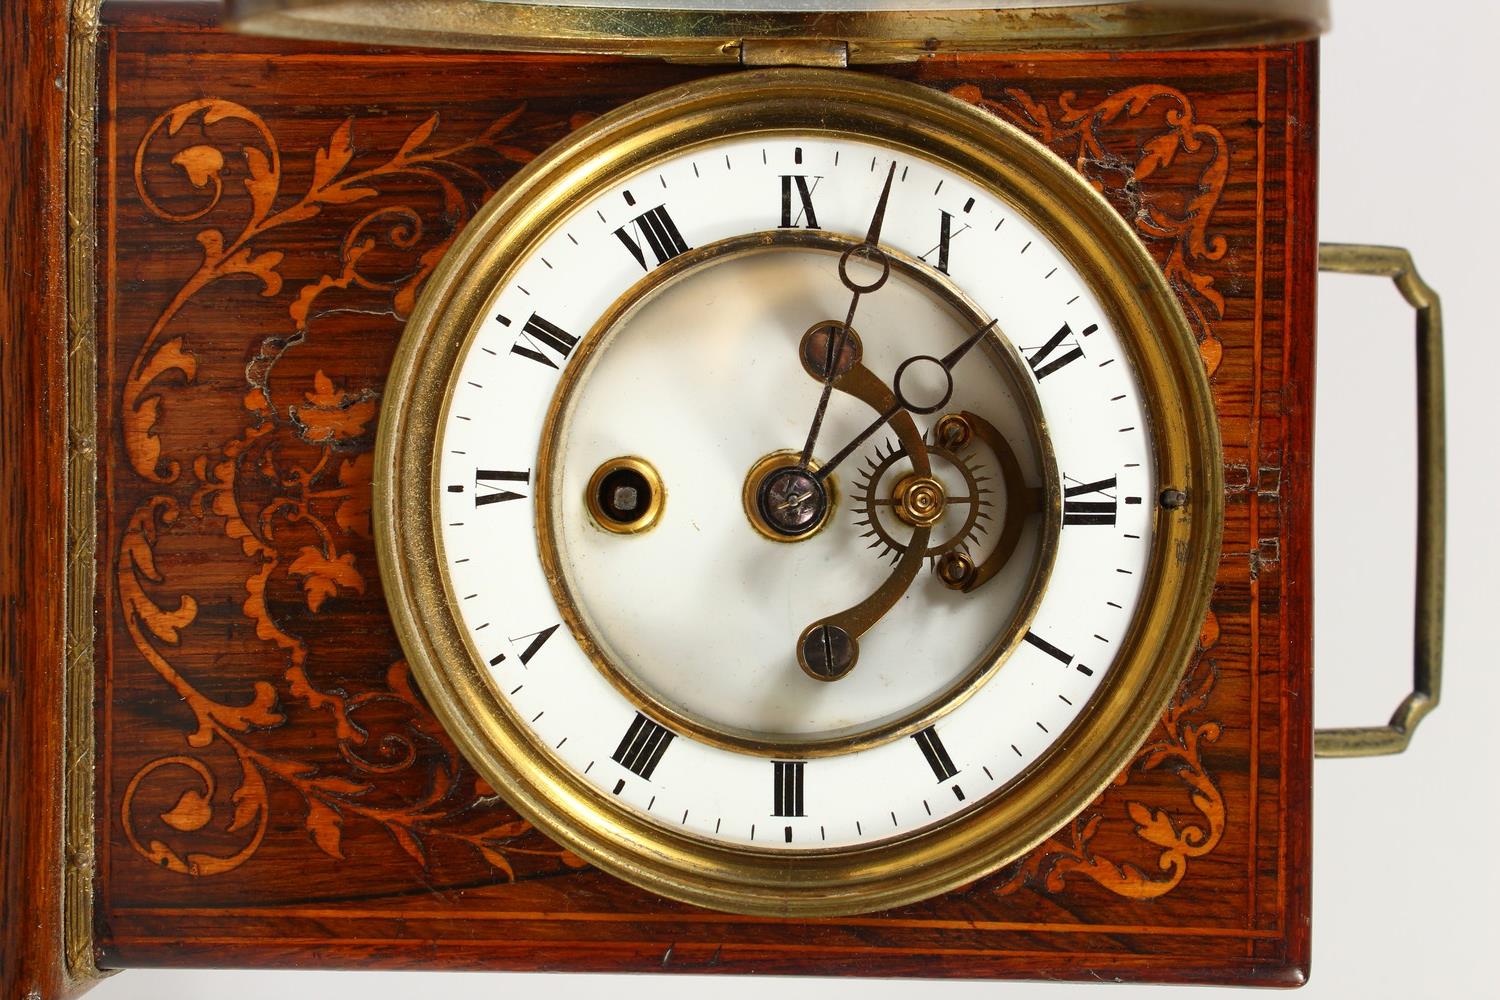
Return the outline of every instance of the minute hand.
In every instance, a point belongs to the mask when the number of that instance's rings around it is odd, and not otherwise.
[[[898,366],[894,383],[895,401],[832,458],[818,468],[814,474],[819,481],[824,480],[843,461],[856,451],[873,434],[903,410],[924,414],[934,412],[947,404],[953,392],[952,370],[995,326],[998,320],[992,319],[941,359],[919,354],[907,359]],[[947,381],[945,390],[937,403],[928,405],[916,405],[902,389],[902,377],[914,363],[925,360],[941,365]]]
[[[874,210],[869,228],[863,242],[847,249],[839,259],[839,277],[852,294],[844,323],[829,340],[825,363],[823,387],[804,447],[797,463],[804,469],[810,468],[813,453],[831,395],[838,368],[836,361],[841,357],[847,334],[862,295],[878,290],[886,281],[890,270],[890,261],[879,245],[896,166],[893,160]],[[848,267],[851,257],[858,253],[881,268],[881,276],[868,284],[861,284],[850,275]]]

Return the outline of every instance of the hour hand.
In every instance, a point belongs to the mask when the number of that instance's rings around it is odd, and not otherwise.
[[[930,472],[925,443],[909,412],[905,410],[894,391],[860,361],[857,349],[843,352],[830,386],[864,402],[884,418],[877,426],[889,425],[909,454],[917,473],[927,476]],[[826,377],[822,369],[822,358],[815,341],[819,331],[815,328],[807,336],[802,354],[804,368],[810,376],[820,381]],[[824,465],[831,469],[831,462]]]
[[[819,481],[827,478],[838,465],[857,451],[867,439],[883,426],[904,416],[910,425],[908,413],[931,414],[945,406],[953,392],[952,370],[996,324],[996,319],[977,329],[960,345],[942,358],[925,355],[916,355],[905,360],[896,369],[893,392],[854,359],[843,373],[836,371],[827,386],[844,388],[877,408],[878,416],[815,473]],[[806,360],[807,352],[804,346],[804,364],[813,375],[817,374]],[[935,369],[940,378],[935,384],[930,377]],[[829,354],[831,366],[835,355]]]

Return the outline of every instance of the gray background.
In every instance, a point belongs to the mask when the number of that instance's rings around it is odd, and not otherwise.
[[[1499,366],[1496,165],[1498,8],[1462,0],[1335,0],[1335,28],[1323,43],[1320,236],[1326,240],[1398,244],[1412,249],[1423,276],[1443,294],[1447,329],[1450,485],[1447,680],[1443,704],[1402,757],[1362,761],[1322,760],[1315,767],[1313,970],[1308,997],[1477,996],[1490,951],[1500,946],[1497,778],[1494,733],[1500,726],[1495,648],[1500,550],[1494,374]],[[1383,722],[1409,685],[1414,451],[1411,318],[1393,287],[1377,279],[1326,276],[1320,286],[1316,479],[1316,707],[1321,725]],[[608,996],[611,1000],[764,997],[879,1000],[913,993],[949,1000],[1003,993],[1059,999],[1104,996],[1098,986],[666,976],[134,971],[115,976],[91,992],[97,1000],[266,997],[379,1000],[439,994],[452,1000],[547,994],[548,1000]],[[1157,987],[1118,987],[1109,997],[1155,996]],[[1230,991],[1183,988],[1176,995],[1210,997]]]

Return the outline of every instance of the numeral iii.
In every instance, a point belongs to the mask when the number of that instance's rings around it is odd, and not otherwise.
[[[1064,491],[1064,525],[1114,525],[1117,519],[1118,501],[1109,491],[1113,491],[1117,485],[1116,477],[1112,476],[1107,479],[1067,487]]]

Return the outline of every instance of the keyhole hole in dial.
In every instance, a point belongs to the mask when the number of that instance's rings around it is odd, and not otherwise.
[[[639,458],[619,457],[602,463],[591,478],[586,497],[588,509],[595,522],[607,531],[623,534],[637,533],[655,526],[660,517],[665,497],[665,490],[659,475],[651,464]]]

